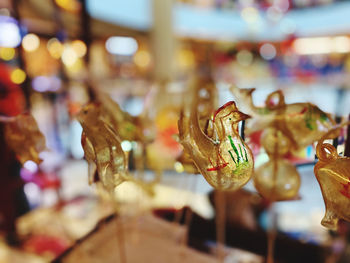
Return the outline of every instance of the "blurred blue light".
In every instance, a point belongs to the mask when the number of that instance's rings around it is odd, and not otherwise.
[[[0,16],[0,46],[3,47],[9,47],[13,48],[18,46],[21,42],[21,37],[19,28],[16,20],[10,17],[4,16]]]
[[[129,37],[125,37],[113,36],[115,37],[110,37],[106,42],[106,48],[108,52],[112,54],[128,56],[132,55],[137,51],[138,47],[137,41],[133,38]]]

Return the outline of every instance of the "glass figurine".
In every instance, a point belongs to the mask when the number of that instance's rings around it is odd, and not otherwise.
[[[252,97],[254,89],[240,89],[236,87],[231,87],[231,91],[239,101],[247,108],[247,112],[253,117],[246,124],[246,134],[249,135],[259,131],[263,131],[260,141],[269,157],[269,161],[257,169],[254,176],[254,184],[259,193],[265,198],[271,201],[289,200],[296,198],[300,187],[300,177],[294,166],[287,161],[284,157],[287,153],[300,150],[319,139],[334,126],[335,122],[330,116],[311,103],[300,103],[286,104],[283,93],[280,90],[273,92],[267,96],[264,107],[257,107],[253,104]]]
[[[204,133],[200,125],[198,115],[198,101],[192,101],[192,106],[189,114],[182,110],[179,122],[179,135],[181,143],[190,156],[197,168],[204,177],[215,189],[233,191],[238,189],[245,185],[251,177],[253,170],[254,163],[252,154],[249,148],[238,134],[238,123],[243,120],[249,118],[249,116],[239,111],[236,106],[235,102],[231,101],[222,106],[215,112],[212,120],[214,137],[212,139]]]
[[[350,222],[350,157],[339,156],[336,149],[333,145],[324,142],[325,139],[330,138],[335,138],[334,134],[338,133],[341,126],[348,125],[350,123],[344,123],[329,132],[319,140],[316,149],[316,153],[319,160],[314,168],[315,175],[320,185],[326,209],[325,215],[322,220],[321,224],[326,227],[332,229],[336,229],[339,218]]]
[[[101,105],[96,103],[90,103],[83,107],[77,117],[83,128],[82,139],[82,144],[87,162],[89,167],[89,183],[93,182],[97,180],[101,181],[104,187],[108,190],[112,190],[125,180],[125,174],[127,167],[126,159],[122,149],[120,140],[112,128],[103,118],[101,112]],[[97,170],[98,178],[94,177]]]
[[[36,121],[32,115],[28,113],[24,113],[18,115],[15,117],[2,118],[5,125],[5,135],[6,141],[11,149],[14,151],[17,157],[22,164],[29,160],[30,160],[38,164],[42,162],[38,154],[46,149],[46,144],[44,135],[40,131]]]

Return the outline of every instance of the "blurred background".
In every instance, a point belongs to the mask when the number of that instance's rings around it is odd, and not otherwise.
[[[218,91],[218,106],[236,98],[229,91],[230,84],[242,88],[257,88],[252,97],[256,106],[262,106],[268,94],[278,89],[283,90],[287,103],[312,102],[338,120],[347,119],[350,112],[350,1],[342,0],[98,0],[0,0],[0,115],[13,116],[25,111],[32,113],[45,137],[48,149],[40,155],[43,161],[39,166],[29,160],[22,168],[16,161],[1,163],[3,171],[11,171],[9,177],[0,175],[2,212],[0,216],[0,262],[49,262],[93,229],[99,220],[113,212],[113,207],[97,198],[98,187],[88,185],[87,165],[81,143],[82,128],[74,116],[85,103],[96,98],[99,92],[106,94],[131,116],[147,115],[150,120],[148,135],[154,139],[145,152],[147,163],[145,173],[151,176],[156,171],[163,171],[163,178],[156,190],[156,195],[146,202],[153,209],[180,209],[187,205],[200,217],[211,220],[216,212],[208,195],[213,188],[200,176],[186,174],[177,159],[183,149],[176,140],[178,118],[186,83],[195,76],[206,76],[214,82]],[[343,233],[330,232],[320,225],[325,208],[319,186],[313,174],[315,151],[312,145],[299,153],[293,160],[298,167],[302,180],[299,200],[277,203],[272,214],[275,219],[271,220],[251,182],[245,187],[243,196],[231,197],[235,200],[249,200],[241,205],[251,211],[238,220],[247,228],[265,230],[271,221],[276,221],[277,230],[289,239],[316,249],[327,250],[327,256],[322,255],[313,262],[350,262],[342,259],[347,252],[347,235],[349,226],[344,223]],[[227,262],[262,262],[263,250],[236,246],[243,250],[231,252],[236,256],[228,257]],[[119,191],[122,202],[137,202],[139,191],[124,183]],[[257,167],[267,160],[265,151],[258,147],[254,150]],[[135,152],[135,141],[123,140],[122,147],[125,152]],[[337,142],[339,152],[344,152],[344,137]],[[281,255],[280,262],[292,262]],[[248,223],[252,215],[255,223]]]

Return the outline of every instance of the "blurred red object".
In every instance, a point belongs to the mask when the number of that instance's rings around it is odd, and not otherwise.
[[[55,237],[43,235],[35,235],[26,240],[23,245],[24,250],[40,255],[48,255],[53,258],[54,258],[58,256],[66,250],[70,245],[68,242],[62,239]]]
[[[33,173],[25,169],[21,169],[21,177],[26,183],[31,182],[35,184],[41,188],[42,190],[45,189],[59,189],[61,184],[60,178],[54,173],[46,173],[40,170],[37,172]]]
[[[4,65],[5,64],[0,64],[0,114],[8,116],[14,116],[19,114],[24,111],[25,107],[25,98],[22,91],[20,87],[12,82],[10,76],[11,72],[8,66]]]

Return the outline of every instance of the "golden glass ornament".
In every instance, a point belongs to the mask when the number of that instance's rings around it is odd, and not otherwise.
[[[99,178],[105,188],[109,190],[113,190],[117,186],[125,180],[125,174],[127,167],[127,162],[118,137],[111,126],[104,120],[101,114],[101,105],[96,103],[90,103],[82,108],[77,117],[83,128],[82,139],[82,144],[87,162],[89,166],[89,181],[93,183],[96,170]]]
[[[213,125],[214,134],[213,138],[208,137],[201,128],[198,119],[198,101],[193,101],[190,113],[189,115],[184,112],[180,115],[179,128],[180,141],[185,149],[190,155],[195,165],[204,177],[215,189],[224,190],[229,190],[233,191],[238,189],[245,185],[251,177],[253,170],[254,163],[252,154],[249,148],[241,138],[238,133],[238,123],[243,120],[248,118],[249,116],[239,111],[233,101],[227,103],[218,109],[215,113],[212,121]]]
[[[327,138],[334,138],[334,134],[338,132],[340,127],[330,131],[323,137],[319,141],[316,149],[316,153],[319,160],[313,169],[320,186],[325,204],[326,211],[321,223],[324,226],[331,229],[336,229],[339,218],[350,222],[350,158],[339,156],[334,146],[323,141]],[[349,123],[345,123],[339,126],[349,125]]]
[[[300,177],[297,170],[294,165],[293,165],[286,160],[280,158],[270,160],[266,163],[256,169],[254,176],[254,184],[256,189],[262,196],[268,200],[272,201],[276,201],[289,200],[295,198],[297,195],[301,184]]]
[[[144,138],[143,133],[143,129],[140,121],[138,117],[131,116],[131,115],[121,109],[119,105],[115,102],[106,94],[100,92],[98,95],[99,99],[101,102],[101,106],[100,113],[103,117],[106,122],[111,126],[112,126],[114,130],[118,135],[121,140],[136,141],[143,141]]]
[[[135,178],[129,174],[127,166],[127,158],[121,146],[121,141],[118,135],[110,124],[106,120],[105,112],[100,103],[90,103],[82,108],[77,117],[83,128],[82,137],[81,139],[85,157],[88,163],[89,177],[89,183],[101,181],[101,182],[105,189],[111,192],[120,184],[126,181],[131,181],[137,185],[148,194],[153,195],[154,193],[154,185],[159,181],[159,177],[157,174],[153,180],[146,182]]]
[[[202,78],[200,79],[196,79],[190,84],[191,89],[190,93],[194,94],[194,98],[191,98],[192,100],[197,102],[198,118],[200,127],[207,136],[212,137],[213,127],[210,121],[212,114],[216,108],[217,102],[217,92],[215,84],[212,79],[208,78]],[[190,155],[186,150],[185,147],[181,154],[177,159],[183,166],[185,172],[195,174],[199,173],[199,172],[192,159]],[[192,96],[188,96],[189,98]]]
[[[261,138],[261,144],[265,149],[269,157],[270,161],[257,170],[254,177],[254,183],[259,193],[264,197],[272,201],[292,199],[296,197],[300,186],[300,178],[296,169],[286,161],[282,161],[282,157],[289,152],[298,151],[309,145],[320,138],[329,130],[334,126],[335,122],[330,116],[311,103],[298,103],[286,104],[282,90],[274,91],[268,95],[265,102],[265,106],[261,107],[256,107],[253,102],[252,95],[255,89],[240,89],[233,86],[230,90],[238,100],[246,107],[245,109],[252,117],[246,124],[246,134],[249,135],[257,131],[264,131]],[[267,174],[271,171],[271,175]]]
[[[297,151],[307,146],[321,138],[325,133],[335,125],[335,122],[330,115],[322,111],[315,105],[311,103],[298,103],[286,104],[282,90],[278,90],[269,94],[266,99],[264,107],[256,107],[253,102],[252,95],[255,89],[242,89],[232,86],[230,90],[241,104],[243,109],[252,117],[246,124],[246,133],[247,135],[263,130],[272,126],[282,132],[290,141],[291,150]]]
[[[45,136],[40,132],[36,121],[32,115],[28,113],[24,113],[15,117],[1,118],[5,124],[5,135],[6,141],[11,149],[14,151],[17,157],[22,164],[29,160],[30,160],[38,164],[42,162],[38,154],[46,149]]]
[[[273,155],[282,156],[286,154],[290,151],[291,146],[291,142],[286,136],[285,137],[281,131],[272,128],[268,128],[263,131],[261,138],[261,143],[268,155]]]

